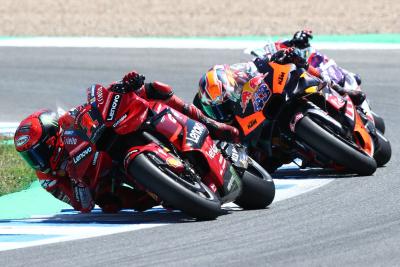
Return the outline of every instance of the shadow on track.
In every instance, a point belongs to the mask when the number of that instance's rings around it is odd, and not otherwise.
[[[303,169],[294,168],[292,169],[284,169],[278,170],[270,175],[275,179],[334,179],[353,178],[364,177],[352,173],[340,172],[336,170],[330,169],[315,168],[311,168]]]
[[[3,223],[28,223],[33,225],[36,224],[110,224],[136,224],[157,223],[161,224],[168,223],[182,223],[194,221],[192,218],[187,216],[179,211],[168,211],[162,208],[157,207],[144,212],[138,212],[131,210],[124,210],[114,214],[108,214],[104,213],[99,209],[95,209],[90,213],[81,213],[77,212],[72,209],[66,209],[61,211],[61,213],[49,217],[39,216],[34,216],[28,219],[22,219],[0,220],[0,225]]]

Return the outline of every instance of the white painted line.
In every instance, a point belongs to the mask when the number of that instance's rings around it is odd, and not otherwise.
[[[18,127],[19,123],[15,122],[0,122],[0,135],[14,135],[15,132],[17,127]]]
[[[274,179],[274,181],[277,185],[278,186],[282,186],[294,184],[297,186],[291,187],[286,188],[288,189],[282,190],[278,190],[275,197],[274,202],[276,202],[291,198],[311,191],[326,185],[334,180],[335,179]]]
[[[30,225],[25,227],[11,226],[3,225],[5,226],[0,225],[0,239],[2,235],[15,235],[19,236],[26,235],[38,236],[43,235],[42,239],[31,241],[25,241],[27,240],[12,242],[0,242],[0,251],[37,246],[42,245],[62,242],[108,235],[131,231],[133,231],[150,228],[161,226],[166,224],[156,223],[154,224],[150,223],[148,224],[136,224],[123,226],[119,225],[115,227],[110,227],[106,229],[103,227],[94,227],[90,226],[84,227],[79,226],[77,227],[60,227],[59,225],[49,226],[42,226],[39,224],[35,226]],[[62,234],[60,237],[60,233],[67,233],[66,235]]]
[[[76,220],[71,219],[73,215],[69,214],[66,218],[64,223],[62,218],[63,214],[57,214],[57,223],[45,223],[53,218],[50,216],[34,216],[34,218],[25,220],[12,220],[9,222],[2,222],[0,225],[0,251],[29,247],[48,244],[108,235],[130,231],[134,231],[172,224],[153,221],[151,223],[135,222],[135,213],[108,215],[110,214],[91,214],[75,214]],[[280,201],[308,192],[327,184],[334,179],[274,179],[277,189],[274,203]],[[223,206],[232,210],[240,209],[235,204],[230,203]],[[96,221],[101,223],[90,222],[91,216],[96,216]],[[161,207],[156,207],[153,209],[158,209]],[[142,213],[141,216],[147,216]],[[81,221],[89,222],[91,223],[85,223]],[[126,223],[117,223],[120,221]],[[158,215],[163,217],[163,214]]]
[[[9,38],[0,39],[0,47],[64,47],[87,48],[162,48],[185,49],[244,49],[250,47],[262,47],[269,41],[267,37],[265,40],[232,40],[228,39],[224,40],[218,39],[192,39],[156,38],[118,38],[96,37],[29,37],[25,38]],[[318,49],[335,49],[357,49],[379,50],[396,49],[400,49],[400,44],[392,43],[366,43],[330,42],[314,42],[313,45]]]

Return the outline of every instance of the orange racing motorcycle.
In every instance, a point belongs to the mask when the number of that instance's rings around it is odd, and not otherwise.
[[[321,80],[307,73],[305,69],[290,63],[284,64],[270,61],[266,63],[264,74],[259,74],[248,81],[243,87],[240,101],[231,101],[231,109],[233,113],[233,125],[241,130],[241,140],[249,148],[250,154],[255,158],[260,159],[260,155],[265,157],[266,167],[268,171],[273,171],[281,165],[295,161],[303,168],[308,167],[326,167],[338,170],[344,170],[363,175],[370,175],[374,173],[377,167],[374,155],[377,149],[376,133],[375,129],[365,116],[362,116],[348,96],[342,96]],[[193,101],[200,108],[198,96]],[[301,164],[297,159],[301,159]]]

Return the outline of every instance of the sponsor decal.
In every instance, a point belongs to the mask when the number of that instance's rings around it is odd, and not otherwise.
[[[244,113],[249,102],[254,99],[254,94],[259,91],[259,88],[264,85],[263,84],[262,82],[264,78],[269,74],[267,73],[264,75],[258,75],[249,80],[246,84],[244,84],[242,91],[241,102],[242,112]],[[263,87],[263,91],[265,87]],[[261,95],[261,90],[260,93]]]
[[[188,140],[194,143],[198,144],[200,140],[200,139],[205,132],[205,128],[202,124],[195,122],[193,127],[190,131],[187,137],[187,141]]]
[[[342,108],[345,103],[344,99],[340,96],[334,95],[335,94],[330,94],[326,96],[326,100],[336,109],[338,110]]]
[[[218,152],[218,149],[215,143],[213,143],[213,144],[207,152],[208,156],[212,159],[214,159],[214,158]]]
[[[72,130],[66,130],[65,132],[64,130],[64,135],[74,135],[74,131]]]
[[[90,89],[90,94],[89,98],[90,96],[90,102],[89,100],[90,104],[96,103],[95,102],[96,100],[95,95],[95,85],[92,85]]]
[[[254,77],[245,84],[244,85],[242,90],[241,101],[242,112],[244,113],[248,104],[252,98],[254,93],[256,90],[259,83],[259,79],[256,77]]]
[[[231,176],[231,178],[227,186],[227,190],[230,192],[232,189],[233,185],[235,185],[233,189],[234,190],[235,190],[239,187],[238,184],[240,184],[240,179],[238,175],[232,166],[231,166],[229,170],[230,170]]]
[[[291,125],[289,125],[292,132],[295,132],[295,126],[299,120],[303,118],[305,116],[301,113],[297,113],[294,118],[292,122],[289,124]]]
[[[99,153],[100,152],[96,151],[93,159],[92,164],[94,167],[96,164],[98,159]]]
[[[231,158],[233,162],[237,162],[239,160],[239,156],[238,152],[235,147],[232,147],[232,151]]]
[[[103,92],[102,87],[98,87],[100,88],[97,88],[96,93],[96,98],[98,103],[102,105],[103,104],[104,104]]]
[[[125,119],[126,119],[128,114],[127,113],[125,114],[114,123],[113,126],[115,128]]]
[[[281,85],[282,85],[285,75],[285,72],[281,72],[278,77],[278,84]]]
[[[64,143],[68,145],[76,145],[77,143],[77,138],[73,137],[67,137],[64,139]]]
[[[252,120],[248,123],[247,128],[250,129],[258,122],[256,121],[258,120],[254,119]]]
[[[262,84],[254,94],[253,99],[253,106],[255,111],[259,111],[263,109],[265,105],[268,101],[272,94],[271,91],[266,84]]]
[[[92,147],[90,146],[88,146],[78,153],[78,155],[73,157],[73,161],[76,165],[77,164],[80,162],[89,155],[92,151]]]
[[[106,121],[112,121],[114,118],[119,106],[121,99],[121,95],[117,94],[115,94],[112,99],[110,107],[108,113]]]
[[[56,180],[52,180],[46,179],[44,180],[39,180],[42,187],[46,189],[48,189],[54,186],[54,184],[55,186],[57,182]]]
[[[174,168],[177,168],[182,166],[182,163],[177,159],[173,157],[169,157],[168,159],[167,157],[166,163],[170,166]]]
[[[30,139],[31,138],[27,135],[23,135],[23,136],[18,137],[15,142],[16,146],[19,147],[25,145]]]

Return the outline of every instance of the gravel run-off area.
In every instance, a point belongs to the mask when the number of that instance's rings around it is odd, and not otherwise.
[[[117,0],[113,1],[101,0],[2,0],[0,7],[0,36],[133,36],[217,36],[270,35],[291,34],[301,28],[311,28],[317,35],[336,34],[376,33],[400,33],[400,1],[386,0],[349,0],[345,1],[329,0],[320,1],[310,0],[299,1],[295,0],[278,1],[274,0],[221,0],[217,1],[205,0]]]

